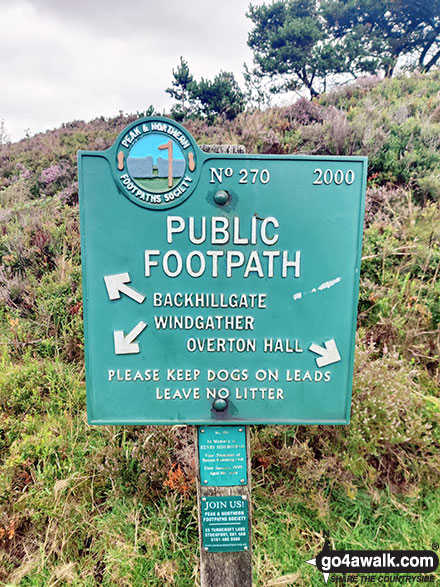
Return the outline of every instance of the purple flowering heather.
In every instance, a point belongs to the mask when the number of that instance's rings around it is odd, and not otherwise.
[[[51,184],[58,179],[64,175],[64,171],[61,166],[57,164],[47,168],[42,171],[40,178],[40,182],[47,185]]]
[[[16,168],[19,174],[19,177],[22,179],[27,179],[29,178],[31,174],[30,170],[21,163],[20,162],[16,164]]]
[[[68,205],[73,205],[78,203],[78,182],[76,181],[71,184],[62,190],[59,196],[60,201]]]

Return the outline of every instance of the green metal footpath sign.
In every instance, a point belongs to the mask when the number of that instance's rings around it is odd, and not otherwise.
[[[79,168],[88,416],[90,424],[295,424],[346,424],[349,420],[367,161],[362,157],[317,157],[297,155],[223,155],[203,153],[184,127],[164,118],[145,118],[128,125],[111,148],[102,152],[79,152]]]

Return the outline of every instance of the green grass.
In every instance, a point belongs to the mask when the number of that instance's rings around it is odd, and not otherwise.
[[[1,503],[8,506],[9,519],[16,519],[14,538],[3,541],[0,561],[4,583],[23,586],[70,585],[136,586],[170,584],[185,587],[194,586],[198,560],[196,501],[194,487],[185,496],[159,483],[155,488],[146,486],[151,477],[142,477],[142,470],[149,465],[164,474],[176,441],[175,430],[160,428],[122,430],[118,427],[90,428],[85,423],[85,415],[80,406],[85,394],[80,376],[70,378],[69,391],[64,400],[70,411],[63,413],[57,406],[52,415],[26,416],[17,431],[16,425],[6,426],[6,434],[10,447],[9,456],[2,469]],[[328,530],[335,548],[368,549],[430,548],[432,542],[439,539],[440,515],[440,495],[437,489],[417,488],[404,494],[384,490],[360,488],[355,492],[326,476],[320,480],[316,470],[309,469],[311,463],[297,463],[301,476],[305,466],[313,480],[307,491],[293,469],[290,475],[280,469],[274,452],[305,443],[294,439],[296,428],[275,427],[275,446],[281,437],[283,445],[267,449],[275,461],[267,468],[253,467],[253,564],[255,585],[263,587],[278,578],[287,577],[285,585],[318,586],[323,584],[321,574],[304,562],[319,553],[323,543],[322,532]],[[267,447],[267,435],[274,431],[252,428],[253,455],[258,455],[262,444]],[[350,429],[339,428],[341,434],[351,436]]]
[[[334,548],[371,549],[430,549],[432,541],[440,542],[440,228],[439,185],[437,176],[440,112],[436,98],[440,88],[438,72],[429,76],[387,81],[370,87],[350,86],[311,105],[244,113],[234,121],[207,128],[203,121],[192,121],[186,126],[199,142],[246,144],[248,152],[346,154],[366,154],[370,157],[351,424],[346,427],[304,426],[263,426],[251,428],[253,503],[253,565],[255,586],[323,586],[322,576],[304,561],[314,557],[323,545],[323,531],[329,530]],[[192,431],[184,427],[91,427],[86,424],[78,209],[75,198],[76,148],[103,149],[129,121],[123,117],[109,124],[100,119],[89,124],[79,123],[4,148],[0,162],[0,490],[0,585],[47,587],[76,586],[192,586],[198,582],[198,537]],[[57,179],[46,185],[41,178],[42,170],[58,164]]]
[[[141,187],[147,191],[155,193],[161,193],[173,188],[169,188],[168,183],[168,178],[156,178],[134,178],[136,183]],[[173,183],[172,187],[174,187],[180,182],[181,178],[173,178]]]
[[[0,404],[2,414],[0,484],[0,527],[13,536],[4,536],[0,543],[0,584],[27,586],[65,585],[92,586],[194,585],[198,562],[198,536],[191,431],[183,427],[91,427],[86,424],[83,370],[67,363],[25,355],[18,365],[4,352],[0,380]],[[263,587],[280,578],[281,584],[322,586],[321,574],[304,562],[320,552],[324,531],[329,530],[334,548],[369,549],[429,549],[432,542],[439,540],[440,516],[440,492],[438,486],[438,435],[424,438],[421,431],[438,420],[429,403],[416,396],[406,396],[406,415],[398,394],[406,395],[405,365],[392,358],[383,368],[391,387],[382,378],[379,362],[366,349],[358,351],[352,423],[349,427],[251,427],[253,502],[253,565],[255,585]],[[374,433],[382,439],[375,449],[379,461],[392,451],[398,460],[379,478],[374,467],[368,471],[371,442],[365,435],[376,413],[381,420]],[[387,431],[390,422],[380,409],[393,387],[397,394],[393,400],[402,416],[402,440]],[[168,484],[170,470],[177,461],[183,469],[182,483]],[[419,438],[405,419],[417,410]],[[370,376],[377,386],[369,392]],[[365,361],[371,362],[366,371]]]
[[[271,496],[258,490],[254,499],[256,518],[254,522],[254,539],[257,547],[254,555],[255,583],[262,586],[278,576],[296,575],[293,585],[304,586],[323,586],[323,579],[319,572],[304,561],[314,558],[321,551],[323,543],[322,530],[328,530],[333,548],[359,550],[372,549],[430,549],[432,541],[438,541],[440,517],[440,494],[436,491],[426,500],[418,498],[397,498],[385,492],[381,494],[377,502],[372,502],[371,496],[364,492],[359,493],[352,499],[342,492],[333,492],[328,514],[324,520],[315,517],[305,504],[299,503],[295,496],[274,501]],[[281,521],[279,511],[284,513]]]

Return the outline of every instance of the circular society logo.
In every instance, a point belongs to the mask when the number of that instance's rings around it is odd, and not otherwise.
[[[167,209],[182,203],[192,193],[196,183],[196,144],[190,135],[180,126],[171,122],[158,119],[144,119],[130,126],[121,134],[116,150],[116,178],[118,186],[127,197],[138,205],[151,209]]]

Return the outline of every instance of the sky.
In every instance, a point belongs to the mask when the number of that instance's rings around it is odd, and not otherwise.
[[[182,55],[188,61],[190,70],[196,78],[212,78],[221,70],[233,72],[242,85],[243,62],[251,64],[252,55],[246,43],[252,22],[244,16],[251,0],[0,0],[0,114],[11,140],[16,141],[30,134],[58,127],[61,123],[76,120],[89,120],[96,117],[143,111],[152,103],[159,112],[169,109],[173,101],[163,90],[171,85],[172,73]],[[261,4],[264,0],[253,0],[252,4]]]
[[[168,159],[168,150],[160,150],[159,146],[166,144],[168,141],[165,140],[163,135],[156,134],[152,134],[144,137],[137,141],[130,150],[129,156],[131,157],[140,158],[151,155],[153,157],[153,161],[156,162],[158,156],[160,157]],[[175,140],[173,143],[173,160],[180,159],[184,159],[184,156],[180,147]]]

